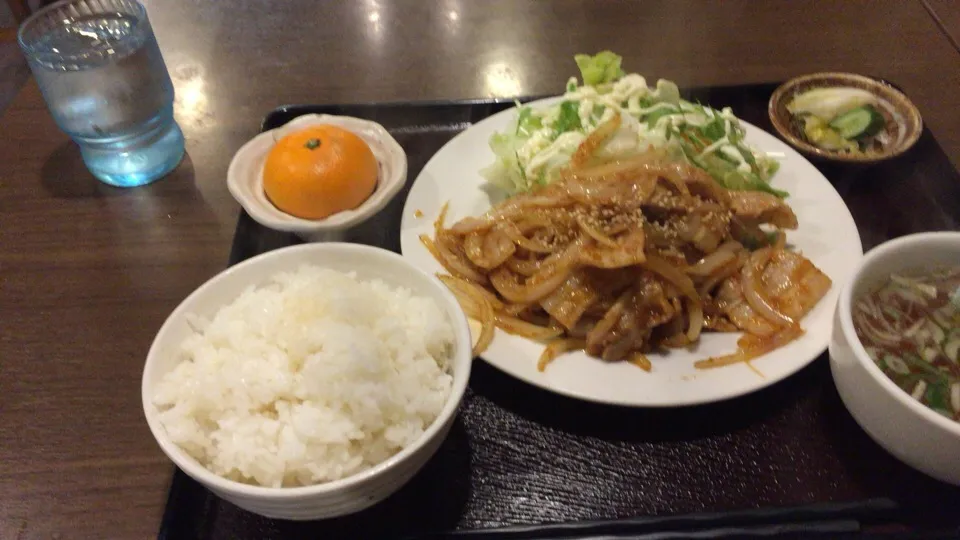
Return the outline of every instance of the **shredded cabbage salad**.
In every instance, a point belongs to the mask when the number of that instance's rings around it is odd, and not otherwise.
[[[539,108],[517,104],[517,117],[506,132],[493,134],[489,144],[496,157],[495,162],[481,172],[487,181],[512,194],[528,191],[539,185],[546,185],[558,179],[560,169],[566,165],[582,141],[601,124],[616,114],[621,114],[621,127],[598,149],[597,156],[603,159],[617,159],[641,153],[652,146],[705,170],[727,189],[765,191],[784,198],[787,194],[770,186],[768,182],[778,169],[780,163],[745,143],[743,126],[729,107],[719,110],[681,99],[678,88],[674,83],[660,79],[652,89],[639,74],[625,74],[620,66],[621,57],[607,50],[594,56],[577,55],[575,59],[584,83],[579,85],[575,77],[568,81],[562,100],[555,105]]]

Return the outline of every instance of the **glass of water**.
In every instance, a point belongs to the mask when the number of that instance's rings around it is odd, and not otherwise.
[[[174,89],[143,6],[134,0],[65,0],[48,6],[27,19],[19,30],[18,39],[56,123],[79,145],[85,164],[92,174],[107,184],[123,187],[141,186],[160,178],[177,166],[184,153],[184,136],[173,118]]]

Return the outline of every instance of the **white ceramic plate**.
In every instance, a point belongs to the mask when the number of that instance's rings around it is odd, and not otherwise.
[[[718,401],[756,391],[795,373],[818,357],[827,347],[832,327],[832,315],[840,287],[850,278],[863,254],[858,231],[849,210],[828,180],[796,151],[768,133],[745,122],[746,140],[760,150],[773,153],[782,164],[772,184],[791,193],[788,201],[798,217],[799,229],[788,232],[788,241],[833,279],[833,288],[800,323],[806,332],[800,339],[751,362],[762,376],[743,364],[701,371],[693,367],[694,361],[733,352],[740,334],[704,334],[696,348],[649,356],[654,366],[650,374],[628,363],[606,363],[588,356],[582,351],[566,354],[553,361],[544,372],[538,372],[535,365],[544,345],[499,331],[488,350],[482,356],[485,361],[513,376],[550,391],[590,401],[630,406],[679,406]],[[418,267],[428,272],[444,272],[417,237],[424,233],[432,235],[432,224],[444,202],[449,201],[448,225],[464,217],[480,215],[492,206],[479,171],[495,159],[487,144],[492,133],[504,130],[517,112],[511,108],[479,122],[450,141],[427,164],[413,184],[403,212],[401,228],[401,252]],[[537,106],[547,105],[558,98],[533,103]]]

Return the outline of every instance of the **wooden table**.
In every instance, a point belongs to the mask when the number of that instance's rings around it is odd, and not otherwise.
[[[816,70],[847,70],[882,76],[898,83],[915,101],[944,149],[960,164],[960,55],[920,1],[691,2],[394,0],[197,2],[171,0],[149,4],[151,18],[177,89],[176,116],[187,137],[188,156],[173,175],[149,187],[122,191],[98,184],[83,167],[76,149],[52,122],[35,84],[29,82],[0,121],[0,320],[0,538],[142,538],[156,535],[172,467],[151,438],[141,412],[140,375],[147,348],[164,318],[184,296],[225,266],[238,208],[225,189],[225,170],[234,151],[257,132],[262,115],[285,103],[437,99],[556,93],[575,70],[572,54],[609,48],[624,55],[626,67],[652,78],[668,77],[685,86],[772,81]]]

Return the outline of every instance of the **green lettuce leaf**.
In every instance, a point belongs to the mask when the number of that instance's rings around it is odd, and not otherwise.
[[[654,128],[661,117],[673,115],[682,114],[679,110],[663,107],[655,110],[643,117],[643,121],[647,124],[650,129]]]
[[[563,101],[560,107],[560,113],[554,124],[555,136],[559,135],[566,132],[582,129],[579,113],[579,103],[574,101]]]
[[[577,54],[574,58],[580,70],[583,82],[586,85],[594,86],[615,81],[624,75],[621,65],[622,57],[610,51],[603,51],[593,56],[583,54]]]
[[[533,111],[532,107],[527,106],[525,107],[521,107],[518,117],[516,133],[517,135],[528,139],[534,132],[542,127],[542,121],[540,117],[533,115]]]
[[[703,168],[715,178],[721,185],[730,190],[741,191],[760,191],[770,193],[782,198],[789,196],[787,192],[774,188],[755,174],[751,172],[747,173],[738,170],[736,166],[711,154],[700,158],[703,164]]]
[[[511,133],[494,133],[489,141],[489,145],[495,156],[495,162],[479,172],[489,182],[510,194],[527,191],[531,188],[524,172],[519,163],[517,152],[527,138]]]
[[[692,150],[681,143],[680,147],[685,157],[693,164],[708,172],[720,185],[729,190],[740,191],[760,191],[770,193],[783,199],[788,196],[787,192],[774,188],[755,174],[740,172],[736,166],[713,154],[702,156],[695,155]]]

